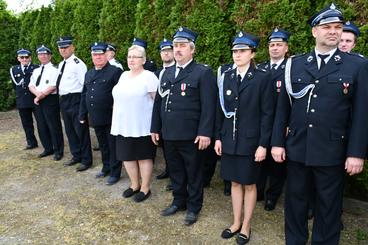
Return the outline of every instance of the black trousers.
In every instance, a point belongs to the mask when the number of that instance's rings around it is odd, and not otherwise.
[[[194,140],[182,141],[172,141],[164,140],[166,155],[166,159],[169,166],[169,173],[173,188],[173,195],[174,199],[172,204],[181,207],[187,207],[188,211],[196,213],[199,213],[202,207],[203,199],[203,180],[202,165],[200,158],[198,147],[198,144],[193,144]]]
[[[79,120],[79,107],[81,95],[80,93],[71,93],[60,97],[60,107],[64,123],[65,129],[66,134],[69,142],[70,151],[74,159],[81,160],[81,163],[87,166],[92,165],[92,154],[90,137],[89,128],[88,122],[81,124]]]
[[[266,159],[262,164],[261,173],[257,182],[257,196],[264,196],[265,194],[265,199],[277,202],[277,201],[282,193],[284,184],[286,179],[286,163],[276,163],[273,159],[270,153],[268,153]],[[267,183],[267,180],[269,180],[269,185],[267,190],[265,191]]]
[[[311,195],[315,195],[315,210],[312,234],[312,245],[318,245],[324,244],[333,245],[339,243],[340,233],[340,221],[342,206],[344,175],[344,168],[343,164],[328,167],[320,166],[306,166],[302,163],[290,161],[287,164],[287,180],[285,206],[285,236],[287,245],[303,245],[307,243],[308,239],[308,222],[307,218],[308,204]],[[311,193],[312,188],[309,187],[314,183],[315,189],[315,193]]]
[[[37,126],[41,142],[46,152],[50,152],[54,151],[55,154],[63,155],[64,151],[64,145],[62,127],[61,123],[59,103],[59,99],[57,95],[49,95],[42,100],[35,108],[36,114]]]
[[[35,118],[36,117],[34,108],[18,108],[18,110],[21,120],[22,126],[24,130],[26,137],[27,145],[32,146],[36,146],[38,145],[37,140],[34,134],[34,129],[32,113],[34,113]]]
[[[110,176],[115,177],[120,177],[121,174],[122,162],[116,159],[116,155],[115,136],[114,136],[110,134],[111,124],[107,124],[109,125],[103,125],[94,127],[100,150],[103,164],[102,170],[101,171],[105,173],[110,173]]]
[[[214,149],[214,144],[215,140],[211,139],[211,143],[205,150],[201,151],[200,152],[200,156],[202,164],[203,170],[203,182],[204,186],[208,186],[209,185],[214,174],[215,173],[216,165],[218,158],[216,153]]]

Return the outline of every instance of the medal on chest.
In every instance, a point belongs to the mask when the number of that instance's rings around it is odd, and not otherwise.
[[[343,83],[343,88],[344,86],[343,92],[344,94],[348,94],[348,89],[350,84],[348,83]]]
[[[279,92],[280,94],[281,82],[280,80],[279,80],[277,81],[276,82],[276,86],[277,90],[276,88],[278,94]]]
[[[186,91],[185,93],[186,89],[186,85],[187,87],[186,83],[182,83],[181,86],[181,96],[185,96],[186,95]]]

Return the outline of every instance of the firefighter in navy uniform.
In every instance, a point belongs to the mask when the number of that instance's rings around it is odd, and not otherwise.
[[[311,240],[311,244],[338,244],[340,237],[340,218],[341,212],[345,171],[350,175],[358,174],[363,170],[364,159],[367,155],[368,115],[365,108],[368,103],[368,85],[366,80],[368,76],[368,63],[361,57],[339,51],[337,47],[343,30],[343,17],[341,11],[333,3],[310,18],[308,22],[312,28],[312,32],[316,45],[312,52],[288,59],[285,69],[285,85],[281,89],[278,101],[271,143],[273,147],[271,152],[276,162],[283,162],[287,159],[287,177],[285,201],[285,236],[287,245],[306,244],[308,240],[308,223],[307,218],[308,200],[312,194],[316,195],[315,204],[315,210]],[[315,193],[311,193],[310,187],[313,183],[315,187]],[[287,137],[285,133],[287,126],[289,127]]]
[[[22,48],[17,51],[17,58],[20,64],[10,68],[10,74],[13,84],[15,90],[16,98],[16,107],[18,110],[26,137],[27,144],[25,150],[32,149],[38,147],[37,139],[34,134],[34,129],[32,113],[33,113],[35,117],[34,103],[33,101],[35,97],[30,91],[28,87],[33,70],[39,66],[31,63],[31,52],[28,50]]]
[[[159,88],[159,95],[156,96],[153,112],[151,129],[152,135],[152,139],[156,145],[159,139],[160,132],[164,141],[167,162],[169,165],[169,173],[173,186],[173,195],[174,199],[171,205],[160,213],[163,216],[173,215],[180,210],[188,209],[184,221],[185,225],[190,225],[196,222],[203,203],[203,178],[202,165],[200,161],[200,151],[205,149],[209,146],[214,129],[216,97],[216,84],[214,75],[211,68],[197,63],[193,60],[195,49],[195,42],[197,34],[186,28],[180,27],[175,34],[173,42],[174,46],[174,54],[176,65],[169,68],[163,74]]]
[[[106,53],[107,45],[104,43],[96,42],[90,46],[92,59],[95,68],[90,69],[85,76],[85,80],[81,98],[79,114],[79,119],[81,123],[85,123],[89,117],[89,123],[95,130],[102,158],[103,166],[101,170],[96,176],[96,178],[101,178],[110,175],[106,183],[108,185],[112,185],[119,181],[122,167],[121,161],[116,160],[115,143],[115,138],[110,134],[112,115],[113,104],[112,89],[117,84],[122,73],[122,69],[115,67],[109,63]]]
[[[257,200],[259,201],[265,199],[264,209],[268,211],[275,209],[276,204],[282,192],[286,176],[286,168],[285,164],[280,164],[275,162],[272,157],[269,149],[266,159],[262,165],[261,173],[258,181],[257,182]],[[280,28],[275,28],[269,36],[268,39],[268,48],[270,60],[258,65],[259,68],[269,71],[271,75],[273,87],[273,93],[275,101],[277,101],[278,94],[280,93],[284,78],[284,74],[286,61],[286,57],[288,50],[288,41],[290,33]],[[269,181],[268,189],[266,191],[267,180]]]
[[[155,71],[155,74],[160,80],[165,70],[170,67],[175,65],[174,55],[173,50],[173,45],[172,41],[164,38],[160,43],[158,49],[159,47],[161,59],[163,63],[162,68]],[[159,143],[162,147],[165,164],[165,168],[163,172],[156,176],[156,179],[164,179],[169,177],[169,172],[168,165],[166,161],[166,158],[164,146],[161,136],[161,140]],[[171,191],[172,189],[172,184],[169,182],[166,187],[166,190]]]

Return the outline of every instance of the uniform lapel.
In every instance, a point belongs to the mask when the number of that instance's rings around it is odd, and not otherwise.
[[[163,77],[166,77],[170,82],[170,83],[174,84],[175,82],[175,73],[176,67],[175,65],[167,68],[166,69],[164,73]],[[162,81],[164,80],[163,78]]]
[[[322,77],[327,76],[327,75],[337,71],[339,69],[338,66],[338,65],[342,63],[341,57],[339,53],[340,52],[339,49],[337,49],[323,69],[320,72],[318,78]]]
[[[306,61],[305,62],[305,69],[309,74],[313,76],[313,78],[317,78],[319,76],[318,63],[317,65],[316,55],[314,51],[312,51],[307,57]]]
[[[241,93],[249,84],[252,79],[253,79],[254,75],[254,70],[255,70],[253,65],[250,65],[250,66],[241,83],[239,87],[239,93]]]
[[[224,79],[225,84],[224,85],[223,90],[224,88],[224,95],[228,95],[232,93],[230,92],[234,92],[237,96],[238,92],[237,78],[236,69],[233,69],[233,70],[229,72],[229,79]]]

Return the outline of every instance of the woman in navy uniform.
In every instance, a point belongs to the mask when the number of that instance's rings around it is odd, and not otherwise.
[[[25,149],[27,150],[35,148],[38,146],[37,140],[34,134],[34,130],[32,113],[35,113],[33,100],[35,98],[33,94],[29,91],[28,87],[33,70],[39,66],[31,63],[31,52],[28,50],[22,48],[17,51],[17,58],[21,65],[17,65],[10,68],[10,74],[13,82],[13,86],[15,90],[16,96],[16,106],[19,112],[22,124],[26,137],[27,144]]]
[[[224,73],[222,77],[219,81],[219,109],[224,113],[217,113],[216,124],[216,135],[215,150],[218,155],[221,155],[221,175],[223,179],[231,180],[232,184],[231,191],[233,211],[234,217],[233,224],[222,232],[221,236],[226,239],[232,237],[238,232],[237,241],[238,244],[245,244],[250,240],[251,228],[250,222],[256,203],[257,193],[256,188],[256,184],[261,168],[260,162],[265,159],[271,135],[274,110],[274,98],[272,88],[270,73],[255,67],[252,60],[259,42],[259,38],[243,32],[239,32],[235,38],[232,46],[233,60],[237,67]],[[241,220],[242,213],[244,213],[244,218]]]

